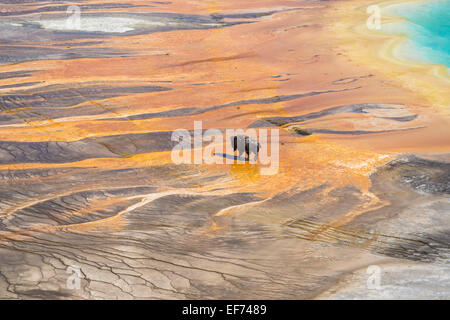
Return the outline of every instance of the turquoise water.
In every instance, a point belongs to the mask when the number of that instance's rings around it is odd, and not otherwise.
[[[388,15],[406,18],[408,20],[383,25],[381,31],[396,34],[406,35],[408,39],[399,52],[403,57],[420,62],[427,62],[445,65],[450,68],[450,0],[431,0],[429,1],[424,1],[392,5],[383,9],[383,13]]]

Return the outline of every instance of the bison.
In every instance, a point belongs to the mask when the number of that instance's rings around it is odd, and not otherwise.
[[[255,157],[255,161],[256,161],[260,148],[260,143],[259,143],[248,136],[244,135],[237,135],[231,137],[231,144],[233,148],[233,152],[234,151],[238,150],[239,154],[239,158],[244,152],[248,154],[248,159],[250,159],[250,153],[254,153]]]

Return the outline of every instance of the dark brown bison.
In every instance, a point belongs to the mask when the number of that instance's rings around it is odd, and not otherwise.
[[[257,159],[260,148],[260,143],[245,135],[237,135],[231,137],[231,144],[233,148],[233,152],[234,151],[238,150],[239,154],[239,158],[244,152],[248,154],[248,159],[250,159],[250,155],[252,152],[255,156],[255,160]]]

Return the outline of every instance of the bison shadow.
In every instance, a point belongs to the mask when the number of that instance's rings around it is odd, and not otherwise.
[[[221,153],[214,153],[214,156],[222,156],[224,158],[234,160],[238,160],[247,162],[251,160],[248,158],[232,155],[225,154]]]

